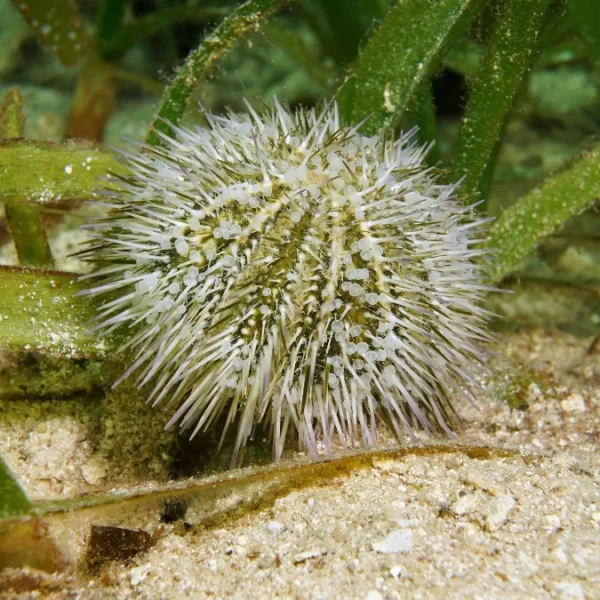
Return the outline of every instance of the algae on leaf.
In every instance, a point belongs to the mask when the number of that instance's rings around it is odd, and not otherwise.
[[[0,267],[0,349],[12,351],[28,350],[62,355],[66,357],[103,356],[111,346],[110,338],[99,339],[93,335],[86,335],[89,320],[95,316],[94,308],[87,298],[72,296],[84,286],[78,283],[74,274],[7,267]]]
[[[218,59],[226,53],[236,41],[240,39],[244,33],[258,29],[261,23],[282,6],[291,0],[249,0],[239,7],[218,26],[215,31],[206,37],[194,51],[190,54],[172,82],[166,89],[164,93],[150,132],[147,138],[148,145],[160,145],[160,134],[172,135],[170,124],[178,125],[185,111],[188,100],[192,92],[201,81],[207,77]]]
[[[391,8],[362,51],[356,65],[342,85],[337,96],[342,118],[353,124],[369,118],[363,127],[364,132],[372,134],[384,127],[396,126],[423,82],[429,81],[437,69],[446,50],[470,22],[482,5],[482,0],[404,0]]]
[[[35,207],[12,204],[12,198],[7,198],[5,212],[6,220],[12,235],[20,264],[28,266],[45,267],[53,267],[53,259],[39,211]],[[5,94],[0,110],[0,139],[8,140],[23,137],[25,118],[23,100],[18,88],[13,88]]]
[[[478,74],[474,81],[452,154],[450,179],[454,181],[463,178],[462,189],[468,193],[480,191],[485,197],[501,138],[516,97],[522,86],[536,57],[537,44],[550,0],[507,0],[494,32],[479,65]]]
[[[66,208],[81,201],[95,198],[98,190],[103,184],[101,180],[111,172],[117,174],[124,174],[125,170],[110,153],[89,142],[73,141],[58,145],[47,142],[37,142],[25,140],[9,140],[0,143],[0,203],[19,203]]]
[[[568,168],[549,178],[506,210],[502,214],[492,226],[486,243],[489,248],[494,250],[494,261],[491,269],[490,278],[492,282],[498,282],[520,266],[527,257],[545,237],[557,231],[570,218],[582,212],[600,197],[600,144],[580,155]]]

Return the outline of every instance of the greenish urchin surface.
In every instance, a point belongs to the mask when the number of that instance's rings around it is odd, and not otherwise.
[[[101,280],[83,294],[105,296],[93,329],[122,329],[132,334],[122,349],[135,352],[133,362],[120,380],[139,370],[138,385],[154,382],[149,402],[167,402],[177,408],[167,427],[176,423],[195,434],[224,416],[226,430],[234,422],[237,428],[234,459],[260,421],[271,427],[274,457],[281,457],[288,429],[295,428],[303,445],[312,453],[329,452],[335,436],[345,445],[376,443],[376,422],[382,418],[400,439],[418,429],[451,431],[453,395],[470,392],[472,366],[484,364],[480,343],[489,339],[485,329],[488,313],[479,305],[486,291],[480,266],[472,259],[483,252],[474,247],[486,223],[456,197],[456,185],[438,184],[435,171],[423,164],[427,149],[416,145],[410,132],[395,140],[360,135],[358,129],[340,125],[336,106],[291,112],[276,100],[260,115],[248,106],[248,114],[206,115],[209,127],[190,130],[174,127],[176,138],[163,137],[163,147],[143,147],[138,155],[126,155],[131,174],[109,198],[110,216],[87,226],[96,241],[84,253],[99,266],[90,276]]]

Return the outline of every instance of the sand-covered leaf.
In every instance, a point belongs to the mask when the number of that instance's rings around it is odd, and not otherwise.
[[[44,352],[71,357],[103,355],[110,345],[107,339],[100,340],[92,335],[86,335],[89,320],[96,314],[92,305],[86,298],[73,297],[73,293],[81,289],[82,285],[76,282],[76,275],[54,271],[46,271],[6,267],[1,267],[0,272],[0,349],[14,351],[25,351]]]
[[[123,169],[112,155],[92,144],[83,142],[68,142],[60,145],[46,142],[35,142],[22,140],[14,141],[9,140],[0,142],[0,203],[23,203],[65,208],[72,204],[95,197],[97,190],[106,185],[102,180],[109,172],[124,173]]]

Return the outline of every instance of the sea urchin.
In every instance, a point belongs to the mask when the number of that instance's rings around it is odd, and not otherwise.
[[[165,400],[178,407],[167,426],[177,423],[196,434],[222,417],[225,431],[234,422],[238,424],[234,458],[261,421],[271,428],[274,458],[281,457],[288,429],[296,428],[302,444],[312,453],[329,452],[335,436],[345,445],[375,443],[377,421],[382,418],[400,439],[416,429],[451,431],[451,397],[472,387],[471,366],[484,362],[479,343],[486,340],[487,312],[479,306],[485,291],[481,266],[472,259],[483,252],[474,246],[485,222],[455,196],[457,186],[439,184],[435,171],[424,164],[427,148],[416,145],[410,132],[395,139],[363,136],[357,129],[340,124],[336,104],[292,113],[275,99],[260,115],[248,105],[248,114],[206,115],[207,128],[173,128],[175,138],[163,137],[163,147],[143,146],[139,154],[125,156],[131,175],[113,180],[120,189],[108,192],[109,216],[86,226],[94,239],[84,254],[99,267],[90,277],[102,280],[83,294],[105,296],[93,329],[125,329],[132,334],[122,349],[134,352],[133,362],[119,381],[141,368],[138,385],[155,382],[149,400],[155,404]]]

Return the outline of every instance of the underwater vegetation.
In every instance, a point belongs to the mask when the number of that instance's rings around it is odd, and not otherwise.
[[[600,194],[600,147],[591,140],[570,162],[523,195],[486,227],[488,201],[507,128],[536,66],[576,61],[594,71],[600,63],[600,16],[586,0],[398,0],[303,1],[255,0],[215,7],[189,2],[136,14],[134,2],[103,0],[91,16],[73,0],[42,2],[15,2],[45,48],[77,73],[66,142],[57,145],[23,138],[26,107],[17,88],[5,94],[0,110],[0,196],[21,266],[0,269],[0,348],[19,359],[32,352],[70,360],[86,357],[102,361],[120,348],[130,353],[128,375],[141,368],[138,384],[153,383],[150,402],[174,403],[174,419],[191,432],[215,424],[220,416],[237,431],[235,458],[259,421],[269,424],[276,459],[281,456],[288,431],[297,430],[301,443],[315,454],[335,436],[346,444],[374,442],[379,418],[401,437],[418,429],[451,431],[452,399],[471,380],[467,371],[484,360],[480,344],[488,339],[486,295],[519,269],[543,241],[596,202]],[[198,96],[227,57],[252,34],[262,35],[285,52],[311,82],[311,107],[304,98],[251,98],[224,116],[196,109]],[[55,271],[42,214],[48,210],[65,212],[87,200],[107,204],[109,214],[88,226],[96,240],[83,255],[98,265],[94,274],[82,277]],[[118,101],[118,84],[126,81],[161,94],[154,119],[140,148],[119,157],[98,144]],[[455,102],[460,123],[450,144],[441,136],[437,86],[443,70],[456,72],[466,84],[464,101]],[[149,45],[159,37],[172,61],[158,67],[172,72],[163,85],[144,72],[127,72],[121,67],[132,45]],[[6,515],[30,511],[30,505],[3,466],[0,476]],[[178,48],[173,27],[192,22],[215,25],[197,34],[198,47]],[[298,34],[299,22],[311,33],[312,47]],[[411,135],[397,132],[415,126],[419,129]]]

